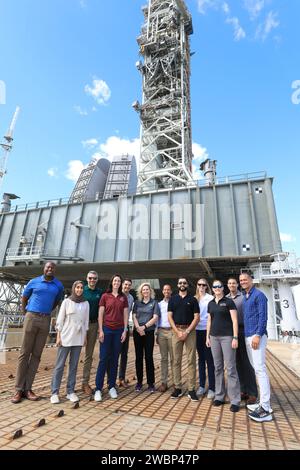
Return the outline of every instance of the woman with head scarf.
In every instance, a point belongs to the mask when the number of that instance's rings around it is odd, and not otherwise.
[[[57,334],[57,339],[56,344],[58,348],[57,358],[52,380],[51,387],[52,395],[50,400],[53,405],[59,403],[59,391],[66,361],[68,356],[70,356],[69,365],[69,371],[67,383],[67,398],[72,402],[76,402],[80,400],[75,393],[76,375],[81,350],[86,341],[86,336],[89,324],[89,303],[83,298],[83,284],[80,280],[73,283],[71,295],[63,301],[59,312],[56,324]]]

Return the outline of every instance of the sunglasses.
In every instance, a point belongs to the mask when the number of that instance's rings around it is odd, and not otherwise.
[[[88,277],[88,280],[95,280],[96,282],[97,278],[95,277]]]
[[[222,289],[223,287],[223,285],[215,285],[211,287],[213,287],[213,289]]]
[[[199,286],[207,287],[207,284],[201,283],[197,283],[198,287]]]

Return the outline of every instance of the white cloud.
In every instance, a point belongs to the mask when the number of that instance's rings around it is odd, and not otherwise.
[[[53,168],[49,168],[47,171],[47,173],[49,177],[53,177],[57,178],[58,176],[58,171],[57,167],[51,167]]]
[[[280,233],[280,235],[281,241],[287,243],[291,243],[296,242],[296,238],[291,234],[284,233]]]
[[[278,14],[273,12],[274,11],[270,11],[267,15],[265,22],[260,24],[257,28],[256,33],[256,39],[260,39],[263,41],[265,41],[270,33],[280,25],[280,21],[278,19]]]
[[[99,105],[105,105],[109,100],[111,96],[111,91],[109,87],[105,81],[95,78],[93,80],[92,86],[88,85],[86,85],[84,89],[87,95],[88,95],[92,96]]]
[[[193,156],[192,168],[193,172],[193,177],[196,181],[203,178],[203,174],[200,170],[200,164],[209,157],[209,155],[207,149],[200,144],[193,142],[192,146]]]
[[[250,15],[250,19],[253,20],[257,18],[266,5],[266,0],[244,0],[244,6],[249,13]]]
[[[98,144],[98,140],[96,138],[92,138],[81,142],[84,148],[91,149],[97,146]]]
[[[229,3],[224,2],[222,6],[223,12],[227,15],[231,14],[230,13],[230,8],[228,4]]]
[[[80,7],[83,9],[87,8],[87,4],[86,0],[80,0],[79,3]]]
[[[78,160],[72,160],[68,162],[68,169],[65,174],[66,178],[74,182],[77,182],[79,176],[84,168],[84,165],[82,161]]]
[[[236,17],[226,18],[226,23],[231,24],[232,24],[234,31],[234,37],[235,41],[240,41],[240,40],[245,38],[246,37],[246,33],[240,24],[240,22],[238,18]]]
[[[220,1],[218,0],[199,0],[197,1],[198,7],[198,9],[201,14],[206,14],[207,10],[211,8],[218,8],[220,4]]]
[[[113,157],[122,155],[127,154],[134,155],[138,160],[140,155],[140,139],[136,138],[131,140],[125,139],[115,136],[110,136],[105,143],[101,143],[96,154],[97,155],[103,156],[111,161],[112,161]]]
[[[79,115],[83,116],[87,116],[88,114],[88,112],[87,111],[82,109],[80,106],[76,105],[75,107],[74,105],[74,109]]]

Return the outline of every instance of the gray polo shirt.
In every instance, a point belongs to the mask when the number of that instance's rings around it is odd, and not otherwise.
[[[152,299],[147,303],[143,303],[145,302],[137,300],[134,303],[133,310],[133,314],[135,314],[138,322],[140,326],[144,325],[152,319],[155,313],[159,318],[160,316],[160,312],[159,308],[158,303],[156,300]],[[147,331],[150,331],[155,330],[156,326],[155,324],[148,328],[147,327]]]
[[[239,326],[244,326],[244,322],[243,305],[243,296],[241,292],[239,290],[235,296],[231,296],[230,292],[226,297],[230,299],[235,303],[238,314],[238,322]]]

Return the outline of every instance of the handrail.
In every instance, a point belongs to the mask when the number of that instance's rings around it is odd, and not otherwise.
[[[96,197],[80,199],[80,195],[77,202],[74,197],[69,197],[59,198],[52,200],[41,201],[12,206],[8,213],[25,211],[43,208],[47,208],[72,204],[80,204],[88,202],[103,200],[103,192]],[[256,172],[232,175],[223,177],[215,177],[215,182],[211,183],[209,179],[205,178],[197,180],[193,180],[187,187],[198,187],[217,186],[223,184],[227,184],[236,183],[244,181],[253,181],[267,178],[267,173],[263,171]],[[173,183],[172,183],[161,190],[176,189],[185,189],[185,187],[180,187]],[[137,195],[142,194],[147,194],[137,190]],[[2,213],[6,215],[6,212]]]

